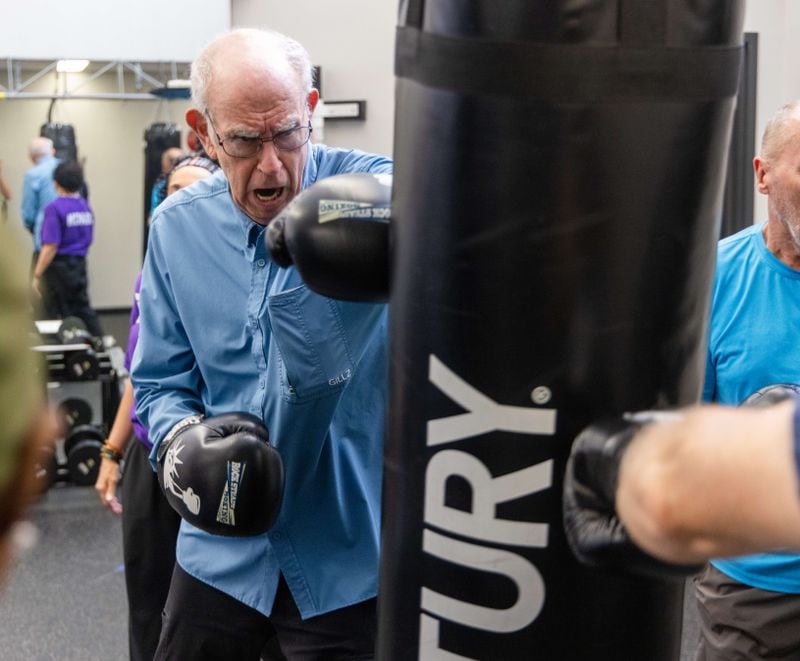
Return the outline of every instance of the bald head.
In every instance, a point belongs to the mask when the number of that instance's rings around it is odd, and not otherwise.
[[[782,107],[769,121],[763,134],[760,158],[768,163],[780,157],[789,142],[800,139],[800,101],[795,101]]]
[[[36,137],[31,142],[29,146],[29,156],[33,162],[37,162],[43,157],[55,154],[54,146],[52,140],[45,137]]]
[[[293,39],[274,31],[245,28],[231,31],[215,39],[204,49],[193,63],[191,69],[192,100],[201,111],[208,110],[210,99],[209,91],[222,82],[234,85],[240,78],[243,84],[249,72],[265,72],[283,78],[290,75],[297,81],[299,96],[306,96],[312,89],[312,78],[310,58],[303,46]]]

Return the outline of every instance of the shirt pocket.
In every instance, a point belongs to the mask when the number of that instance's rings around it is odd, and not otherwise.
[[[351,354],[347,343],[341,316],[335,301],[316,294],[303,286],[267,297],[267,308],[272,331],[273,341],[277,347],[281,364],[281,380],[285,398],[300,402],[339,392],[352,377],[354,368]]]

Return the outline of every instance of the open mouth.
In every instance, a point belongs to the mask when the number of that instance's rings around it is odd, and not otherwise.
[[[272,201],[280,197],[283,193],[284,187],[278,187],[274,188],[263,188],[255,189],[254,192],[259,201],[266,202]]]

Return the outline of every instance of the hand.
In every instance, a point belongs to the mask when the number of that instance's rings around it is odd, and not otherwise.
[[[322,179],[299,194],[269,226],[265,235],[265,242],[274,262],[283,268],[294,264],[308,287],[321,295],[343,300],[385,302],[389,294],[389,232],[392,176],[352,172]]]
[[[41,278],[37,276],[33,276],[31,287],[33,292],[38,298],[42,298],[42,293],[40,287],[40,282]]]
[[[280,455],[269,443],[269,433],[261,421],[249,413],[230,413],[207,418],[190,417],[164,439],[157,450],[158,461],[157,470],[159,482],[169,503],[187,522],[211,534],[234,536],[250,536],[264,533],[272,527],[278,515],[282,499],[284,475]]]
[[[587,427],[577,436],[573,444],[564,479],[563,499],[565,532],[574,555],[584,564],[632,572],[660,578],[684,578],[698,570],[699,566],[675,565],[661,561],[642,551],[631,539],[616,511],[616,496],[620,466],[626,451],[641,427],[659,417],[659,412],[643,412],[629,417],[598,422]]]
[[[109,509],[115,514],[120,515],[122,512],[122,506],[116,495],[117,485],[120,479],[119,463],[102,457],[98,476],[95,485],[95,489],[103,505]]]

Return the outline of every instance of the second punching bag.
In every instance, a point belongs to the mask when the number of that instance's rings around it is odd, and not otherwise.
[[[742,0],[474,0],[410,0],[402,6],[398,33],[394,197],[394,254],[391,302],[391,394],[386,456],[378,651],[380,659],[619,660],[654,661],[679,658],[683,585],[603,572],[578,565],[569,551],[562,527],[561,480],[572,439],[586,424],[609,413],[693,404],[699,397],[703,374],[706,316],[741,52]]]
[[[52,122],[48,122],[40,127],[40,136],[48,138],[52,140],[55,151],[55,156],[60,160],[65,162],[77,160],[78,156],[74,127],[70,124],[65,124]]]

